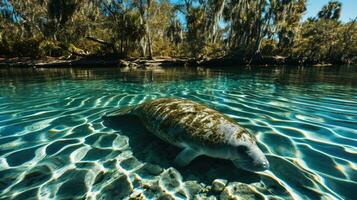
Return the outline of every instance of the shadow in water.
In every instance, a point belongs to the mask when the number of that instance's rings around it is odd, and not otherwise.
[[[181,150],[181,149],[165,142],[161,140],[151,133],[141,124],[140,120],[133,116],[126,116],[122,117],[112,117],[104,119],[104,125],[115,130],[120,134],[127,136],[129,139],[129,145],[135,157],[142,162],[158,165],[163,168],[175,167],[181,174],[184,180],[195,180],[207,184],[211,184],[214,179],[225,179],[229,181],[235,181],[247,183],[259,182],[261,178],[258,174],[243,170],[235,167],[230,161],[226,160],[212,158],[205,156],[201,156],[192,161],[188,166],[181,168],[176,168],[173,162],[176,156]]]

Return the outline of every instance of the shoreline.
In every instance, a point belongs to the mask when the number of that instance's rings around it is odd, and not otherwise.
[[[10,58],[6,59],[0,57],[0,67],[27,67],[40,68],[63,67],[123,67],[140,68],[152,66],[179,66],[196,65],[193,59],[181,58],[157,58],[153,59],[137,58],[127,58],[105,57],[87,57],[72,59],[68,59],[53,57],[49,57],[41,59],[32,59],[28,57]]]
[[[163,57],[158,57],[153,59],[141,58],[129,58],[107,57],[85,57],[73,59],[67,59],[59,57],[48,57],[41,59],[33,59],[29,57],[9,58],[0,58],[0,67],[22,67],[26,68],[30,67],[34,68],[69,67],[118,67],[141,68],[156,66],[168,67],[172,66],[181,67],[179,66],[187,67],[185,66],[193,67],[197,66],[212,67],[254,66],[322,66],[343,65],[347,65],[343,63],[336,64],[312,62],[311,61],[303,62],[296,59],[287,58],[279,56],[264,56],[259,59],[248,61],[240,57],[226,57],[210,59],[179,58]]]

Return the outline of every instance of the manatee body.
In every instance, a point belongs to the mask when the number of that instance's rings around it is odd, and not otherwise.
[[[176,156],[175,163],[180,166],[185,166],[198,156],[203,155],[218,158],[232,160],[235,165],[241,168],[251,171],[260,171],[265,170],[270,166],[265,156],[256,144],[256,140],[254,136],[232,119],[212,109],[198,103],[189,100],[173,98],[161,98],[155,100],[143,103],[137,106],[121,109],[107,115],[106,117],[112,117],[128,115],[133,115],[137,116],[147,129],[158,137],[166,142],[184,149]]]

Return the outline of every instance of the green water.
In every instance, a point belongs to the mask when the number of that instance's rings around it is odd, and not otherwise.
[[[262,67],[241,69],[169,68],[159,68],[135,71],[120,69],[0,69],[0,199],[125,199],[142,197],[148,199],[166,198],[187,199],[225,199],[238,196],[248,199],[280,198],[285,199],[352,199],[357,196],[357,67],[296,67],[292,68],[276,67]],[[261,148],[266,154],[271,166],[269,170],[261,173],[248,172],[234,167],[230,162],[201,156],[185,168],[175,169],[173,161],[179,149],[161,141],[151,134],[138,122],[131,120],[118,124],[105,124],[101,118],[109,110],[130,105],[136,105],[151,99],[169,96],[187,98],[207,105],[231,117],[256,135]],[[211,182],[216,179],[224,179],[228,182],[225,191],[214,191]]]

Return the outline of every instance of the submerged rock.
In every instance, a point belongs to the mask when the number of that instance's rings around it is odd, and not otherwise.
[[[88,191],[88,189],[84,181],[85,180],[79,179],[74,178],[64,182],[59,188],[56,194],[56,198],[61,199],[80,199],[84,197]]]
[[[160,178],[160,186],[166,191],[177,192],[182,182],[182,178],[180,173],[175,169],[173,168],[169,168],[163,172]]]
[[[136,190],[130,195],[129,200],[144,200],[146,199],[144,193],[143,195],[143,190]]]
[[[264,199],[264,196],[254,189],[255,188],[247,184],[243,183],[235,182],[231,182],[233,183],[229,183],[228,185],[223,191],[220,195],[220,199],[222,200],[239,199],[249,200],[250,199],[254,200],[259,199]]]
[[[106,185],[102,190],[98,198],[101,199],[122,199],[129,196],[133,191],[133,188],[131,183],[126,176],[121,176],[112,182]]]
[[[215,192],[220,192],[224,189],[227,184],[228,181],[223,179],[215,179],[212,183],[212,191]]]
[[[201,194],[199,194],[195,196],[196,197],[192,199],[197,200],[217,200],[217,197],[213,196],[214,195],[207,196],[207,194],[203,193]]]
[[[151,163],[146,163],[145,167],[148,172],[153,175],[160,175],[158,174],[162,173],[163,169],[158,165],[150,164]]]
[[[204,186],[200,184],[196,181],[187,181],[184,183],[184,187],[187,194],[190,199],[194,197],[194,196],[203,191],[204,187]]]

